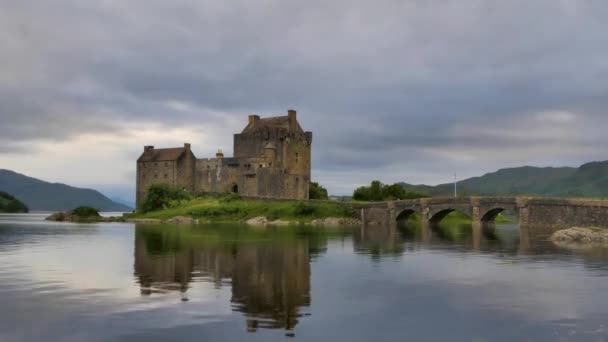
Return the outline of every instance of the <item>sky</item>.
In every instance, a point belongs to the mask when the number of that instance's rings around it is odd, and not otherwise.
[[[242,130],[250,113],[265,116],[286,115],[287,109],[296,109],[303,129],[314,132],[312,177],[337,195],[348,195],[356,187],[377,179],[387,183],[398,182],[436,184],[476,176],[502,168],[520,166],[577,166],[587,161],[608,159],[605,147],[608,143],[608,3],[604,0],[376,0],[289,1],[281,0],[171,0],[53,0],[0,0],[0,167],[45,180],[98,189],[112,197],[134,199],[135,161],[145,146],[170,147],[189,142],[198,158],[213,156],[219,148],[228,156],[232,154],[232,135]]]

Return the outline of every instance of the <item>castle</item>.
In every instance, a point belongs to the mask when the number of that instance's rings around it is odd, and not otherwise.
[[[182,147],[157,149],[152,146],[145,146],[144,151],[137,161],[136,199],[138,207],[150,185],[160,183],[165,183],[179,187],[193,193],[219,193],[234,192],[245,196],[290,199],[308,199],[308,194],[311,171],[311,154],[312,132],[305,132],[298,123],[295,110],[288,110],[288,116],[261,118],[257,115],[249,115],[248,123],[241,133],[234,135],[234,157],[226,158],[220,150],[215,158],[197,159],[191,150],[191,145],[187,143]]]

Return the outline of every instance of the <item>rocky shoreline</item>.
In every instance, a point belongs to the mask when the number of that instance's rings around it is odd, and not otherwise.
[[[270,220],[266,217],[260,216],[245,221],[246,224],[251,225],[272,225],[279,226],[299,224],[304,224],[316,226],[329,226],[333,227],[340,226],[354,226],[361,225],[361,221],[357,219],[351,218],[330,218],[316,219],[310,222],[306,222],[304,223],[296,221]]]
[[[353,218],[330,218],[316,219],[310,222],[291,221],[279,220],[271,220],[263,216],[255,217],[238,223],[243,223],[254,226],[266,225],[273,226],[279,226],[298,225],[303,224],[307,225],[336,227],[339,226],[356,226],[361,225],[361,221]],[[127,218],[124,222],[142,224],[191,224],[210,223],[213,221],[203,221],[185,216],[178,216],[167,220],[159,219],[137,218]]]
[[[125,219],[122,217],[114,217],[92,216],[81,216],[74,214],[70,212],[57,212],[59,213],[54,213],[44,219],[48,221],[61,222],[89,223],[106,222],[125,222]]]
[[[585,249],[599,247],[608,247],[608,229],[594,228],[572,227],[574,228],[565,229],[557,231],[551,235],[550,240],[557,246],[574,249]]]
[[[70,212],[59,212],[51,215],[46,218],[47,221],[85,223],[112,222],[122,222],[140,224],[174,224],[187,225],[205,223],[211,223],[211,221],[203,221],[187,216],[177,216],[170,219],[137,218],[119,217],[88,216],[84,217],[76,215]],[[262,225],[279,226],[298,225],[302,224],[316,226],[326,226],[330,227],[345,226],[356,226],[361,225],[361,221],[354,218],[328,218],[316,219],[308,222],[277,220],[271,220],[263,216],[248,219],[248,220],[239,222],[256,226]]]

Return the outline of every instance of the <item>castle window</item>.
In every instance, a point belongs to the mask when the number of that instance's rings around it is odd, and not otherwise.
[[[263,168],[263,164],[259,164],[259,168]]]
[[[154,163],[154,166],[157,167],[158,165],[158,163]]]
[[[158,178],[158,174],[156,174],[155,173],[154,178]]]
[[[168,174],[165,173],[164,176],[164,178],[168,178]]]

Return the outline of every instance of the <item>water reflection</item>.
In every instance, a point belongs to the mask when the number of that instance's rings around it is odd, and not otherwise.
[[[594,246],[557,246],[546,239],[547,229],[509,225],[483,226],[378,226],[346,231],[286,227],[263,229],[234,225],[193,227],[177,226],[137,226],[122,224],[77,225],[66,223],[50,223],[30,217],[0,217],[0,300],[7,309],[0,312],[0,341],[124,340],[129,341],[175,340],[236,341],[279,341],[297,334],[300,341],[443,340],[472,341],[554,340],[605,341],[608,312],[603,299],[608,293],[608,249]],[[314,316],[309,316],[314,302]]]
[[[224,225],[211,227],[163,227],[137,226],[135,237],[135,274],[139,282],[142,295],[172,291],[181,291],[183,300],[187,301],[187,291],[192,281],[211,281],[216,287],[231,286],[233,310],[245,314],[248,332],[262,328],[292,330],[297,324],[300,317],[306,314],[304,309],[310,306],[310,260],[327,250],[327,239],[333,234],[326,232],[307,229],[251,229],[241,226]]]
[[[548,240],[551,230],[545,227],[521,227],[515,224],[502,224],[486,223],[482,224],[460,223],[423,223],[415,221],[399,221],[392,225],[377,225],[364,227],[354,234],[355,251],[361,254],[368,254],[374,259],[385,257],[398,257],[405,253],[425,249],[438,249],[450,251],[491,253],[503,255],[522,256],[540,254],[552,254],[556,252],[558,247]]]

